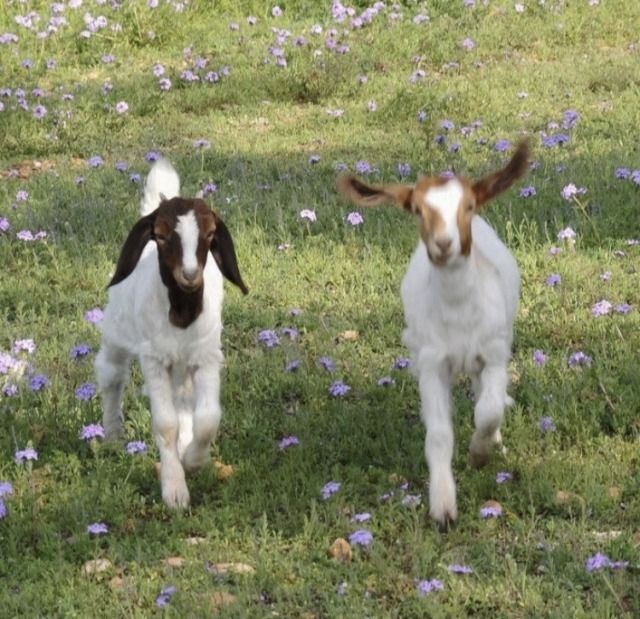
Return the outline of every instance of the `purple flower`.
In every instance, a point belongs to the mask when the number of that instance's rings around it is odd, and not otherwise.
[[[548,416],[542,416],[539,421],[539,428],[542,433],[555,432],[556,428],[555,424],[552,418]]]
[[[6,232],[10,229],[10,224],[9,220],[5,217],[0,217],[0,232]]]
[[[423,110],[421,110],[417,113],[416,117],[417,121],[421,123],[423,123],[425,122],[427,118],[427,113]]]
[[[411,168],[410,164],[406,163],[399,163],[397,167],[398,172],[399,176],[404,177],[408,177],[411,172]]]
[[[501,471],[496,474],[496,483],[499,484],[503,484],[511,480],[513,475],[509,472],[503,471]]]
[[[33,116],[37,119],[42,119],[47,114],[47,110],[45,106],[41,105],[38,105],[34,107],[33,112]]]
[[[392,367],[395,369],[403,370],[408,368],[410,364],[410,360],[408,358],[402,357],[398,357],[394,362]]]
[[[108,533],[108,528],[106,524],[100,522],[96,522],[88,525],[86,529],[88,534],[96,536]]]
[[[258,20],[257,17],[251,15],[246,18],[246,20],[248,25],[253,26],[257,23]]]
[[[547,360],[547,355],[541,350],[537,349],[535,349],[532,356],[534,364],[540,367],[544,366]]]
[[[141,181],[141,177],[139,173],[131,173],[129,176],[129,178],[130,182],[134,183],[138,183]]]
[[[355,165],[355,170],[360,174],[368,174],[372,172],[373,168],[370,163],[364,160],[358,160]]]
[[[578,351],[571,354],[568,359],[568,365],[572,368],[578,366],[591,366],[592,358],[588,355],[581,351]]]
[[[18,386],[12,383],[8,383],[3,387],[2,392],[5,397],[12,397],[18,394]]]
[[[313,165],[318,163],[321,159],[320,155],[314,154],[313,154],[309,156],[308,160],[309,164],[311,164]]]
[[[199,138],[201,139],[194,140],[193,143],[193,147],[197,149],[205,149],[203,150],[209,149],[211,145],[209,141],[203,138]]]
[[[473,574],[473,568],[464,565],[458,564],[450,564],[447,568],[449,572],[456,574]]]
[[[23,202],[27,200],[29,195],[27,191],[24,190],[20,190],[16,192],[16,197],[15,195],[16,202]]]
[[[373,112],[377,111],[377,104],[374,100],[370,100],[367,104],[367,108],[369,112]]]
[[[101,424],[88,424],[82,428],[79,435],[82,440],[87,441],[98,438],[105,438],[104,429]]]
[[[610,566],[611,562],[609,558],[605,555],[601,553],[596,553],[596,554],[588,558],[585,564],[586,571],[590,572],[599,571],[605,568]]]
[[[617,167],[614,174],[616,179],[627,179],[631,176],[631,172],[629,168],[623,167]]]
[[[364,513],[360,513],[354,514],[354,515],[351,519],[352,522],[355,522],[360,523],[365,522],[371,519],[371,514],[367,512],[362,512]]]
[[[521,188],[520,192],[520,196],[524,198],[526,198],[531,197],[536,195],[536,190],[534,186],[533,187],[532,185]]]
[[[308,209],[304,209],[300,211],[299,215],[301,219],[304,219],[312,223],[316,221],[317,219],[316,215],[314,210]]]
[[[347,214],[346,221],[350,224],[355,227],[360,225],[364,223],[364,219],[360,213],[356,211],[354,211]]]
[[[271,13],[273,17],[278,17],[282,16],[283,12],[281,8],[278,6],[276,5],[272,8]]]
[[[461,43],[461,45],[464,49],[469,50],[473,49],[475,47],[475,43],[472,39],[467,37]]]
[[[147,451],[147,444],[143,441],[129,441],[126,446],[126,452],[131,455],[141,454],[145,454]]]
[[[336,397],[342,397],[346,396],[351,389],[351,387],[339,380],[336,380],[329,388],[329,392],[331,396]]]
[[[158,63],[154,65],[152,71],[155,77],[160,77],[165,74],[165,70],[164,66]]]
[[[587,190],[584,188],[577,188],[575,184],[571,183],[563,188],[561,192],[562,197],[569,202],[573,198],[578,195],[585,194]]]
[[[631,310],[632,308],[630,304],[626,303],[621,303],[623,304],[617,304],[614,309],[615,312],[619,314],[628,314]]]
[[[390,376],[383,376],[377,380],[377,385],[380,386],[390,386],[394,384],[395,384],[395,380]]]
[[[45,375],[41,374],[36,374],[30,378],[28,385],[29,391],[37,392],[43,390],[49,383],[49,379]]]
[[[278,336],[276,332],[270,329],[266,329],[258,332],[258,342],[262,343],[267,348],[272,348],[279,345],[280,341]]]
[[[577,111],[570,109],[563,111],[563,120],[562,125],[565,129],[569,129],[574,128],[580,119],[580,115]]]
[[[15,341],[12,348],[12,352],[15,354],[23,351],[31,354],[35,351],[36,347],[33,339],[20,339]]]
[[[124,101],[118,101],[120,102],[116,103],[115,109],[118,114],[123,114],[127,112],[129,108],[128,104]]]
[[[610,313],[612,309],[612,303],[605,299],[602,299],[593,305],[591,309],[591,314],[595,317],[600,317],[606,315]]]
[[[349,537],[349,543],[353,546],[359,545],[360,546],[370,546],[373,540],[372,534],[369,530],[365,529],[359,529],[352,533]]]
[[[298,437],[292,435],[283,438],[279,441],[278,446],[280,450],[286,449],[292,446],[299,445],[300,443]]]
[[[3,497],[8,495],[13,494],[13,485],[8,481],[0,481],[0,497]]]
[[[451,120],[447,119],[440,121],[440,127],[446,131],[450,131],[454,129],[455,125],[454,124]]]
[[[416,507],[420,505],[422,500],[420,495],[407,494],[401,499],[401,504],[406,507]]]
[[[336,370],[336,366],[332,359],[327,356],[321,356],[318,360],[318,364],[324,369],[328,372],[332,373]]]
[[[484,519],[495,518],[502,516],[503,512],[501,507],[496,505],[492,505],[488,506],[485,506],[480,509],[480,517]]]
[[[545,284],[550,287],[554,287],[558,285],[561,281],[561,276],[557,273],[553,273],[545,280]]]
[[[87,163],[90,167],[95,168],[101,167],[104,163],[102,157],[98,155],[94,155],[87,160]]]
[[[442,590],[444,586],[441,580],[435,579],[429,580],[421,580],[416,583],[416,588],[419,596],[423,597],[432,592],[436,590]]]
[[[340,490],[341,486],[340,482],[331,481],[326,483],[321,490],[321,495],[323,500],[327,500],[334,494]]]
[[[559,231],[557,236],[558,240],[571,240],[575,239],[576,235],[575,231],[572,228],[568,227]]]
[[[0,500],[0,520],[5,518],[7,514],[7,509],[5,504],[3,500],[1,498]]]
[[[170,90],[172,86],[172,81],[168,78],[161,78],[158,82],[161,91],[166,91]]]
[[[290,340],[294,341],[298,339],[299,334],[298,330],[292,327],[282,327],[280,330],[282,334],[282,335],[287,336]]]
[[[104,316],[104,313],[102,309],[97,307],[87,311],[84,316],[85,320],[93,324],[95,324],[103,320]]]
[[[203,191],[203,196],[206,196],[217,191],[217,185],[214,183],[208,183],[203,186],[202,193]]]
[[[128,164],[124,161],[117,161],[114,165],[114,167],[117,171],[122,172],[126,172],[128,168]]]
[[[87,401],[92,399],[95,395],[97,391],[96,385],[93,383],[82,383],[75,391],[75,395],[78,400],[83,401]]]
[[[106,54],[101,57],[102,64],[109,64],[114,62],[115,61],[115,57],[111,54]]]
[[[28,447],[22,450],[17,450],[14,454],[15,462],[19,464],[28,461],[33,461],[38,460],[38,455],[35,449]]]
[[[636,169],[631,172],[630,177],[631,181],[635,184],[640,185],[640,169]]]
[[[505,139],[501,139],[496,142],[494,146],[494,149],[499,152],[503,152],[507,150],[511,147],[511,143],[510,141]]]
[[[301,360],[291,360],[286,364],[285,371],[289,373],[290,373],[294,372],[298,370],[301,364]]]

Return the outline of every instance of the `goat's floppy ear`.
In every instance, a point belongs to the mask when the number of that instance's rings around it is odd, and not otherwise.
[[[473,191],[475,195],[477,206],[481,206],[497,195],[509,188],[515,181],[524,176],[528,168],[529,147],[527,141],[522,141],[518,146],[516,151],[507,165],[502,169],[473,183]]]
[[[157,209],[148,215],[138,220],[131,230],[121,250],[118,260],[115,272],[108,286],[112,286],[127,278],[134,270],[139,260],[145,246],[152,237],[153,228],[157,212]]]
[[[411,203],[413,191],[412,186],[398,184],[378,185],[369,185],[350,175],[340,175],[337,180],[337,190],[344,196],[355,203],[364,206],[376,206],[384,203],[391,202],[398,204],[408,211],[412,212],[412,207]]]
[[[216,214],[216,228],[210,246],[210,250],[222,274],[231,282],[240,288],[244,295],[250,292],[242,279],[239,270],[233,242],[230,232],[222,220]]]

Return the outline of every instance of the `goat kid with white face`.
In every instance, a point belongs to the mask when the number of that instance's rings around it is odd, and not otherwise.
[[[169,507],[184,508],[190,503],[184,472],[203,467],[209,460],[209,448],[217,433],[221,415],[219,399],[220,375],[223,358],[221,349],[223,276],[236,285],[246,294],[248,290],[241,278],[231,235],[221,219],[202,199],[179,198],[180,178],[167,160],[158,160],[149,172],[141,205],[141,217],[131,230],[122,248],[109,289],[109,298],[101,325],[102,345],[94,363],[103,403],[103,423],[107,440],[123,437],[122,397],[128,378],[131,357],[139,360],[150,402],[153,432],[160,455],[160,476],[163,500]]]
[[[528,166],[528,145],[523,141],[504,169],[474,182],[462,177],[442,178],[422,177],[413,185],[369,185],[349,175],[338,179],[339,192],[359,205],[372,206],[392,201],[419,217],[421,238],[411,260],[401,285],[406,327],[403,333],[403,341],[412,354],[412,368],[418,379],[421,399],[421,416],[426,427],[425,454],[430,474],[430,515],[442,526],[457,518],[456,489],[451,466],[454,442],[450,396],[452,381],[459,372],[471,375],[475,401],[474,418],[475,428],[470,444],[471,463],[476,467],[485,464],[495,444],[501,443],[500,429],[505,407],[514,403],[507,393],[508,370],[513,334],[513,325],[518,306],[520,279],[515,259],[488,223],[477,214],[480,208],[526,173]]]

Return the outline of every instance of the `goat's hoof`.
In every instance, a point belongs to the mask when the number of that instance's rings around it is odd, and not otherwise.
[[[168,482],[163,485],[162,492],[163,501],[170,509],[184,509],[188,507],[190,502],[190,498],[188,489],[186,483]]]
[[[448,532],[455,522],[457,518],[457,509],[455,505],[451,508],[443,510],[445,511],[430,509],[430,517],[435,521],[439,531],[442,533]]]
[[[490,458],[490,454],[482,452],[478,452],[470,451],[469,455],[469,459],[471,466],[477,469],[481,468],[487,465]]]

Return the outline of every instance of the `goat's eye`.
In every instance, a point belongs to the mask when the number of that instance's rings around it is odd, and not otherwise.
[[[168,238],[166,235],[160,234],[155,234],[155,239],[158,243],[163,244],[167,242]]]
[[[474,208],[474,205],[472,204],[468,204],[466,207],[466,212],[469,213],[473,212]]]
[[[210,231],[206,236],[206,240],[209,242],[213,240],[215,233],[215,231]]]

